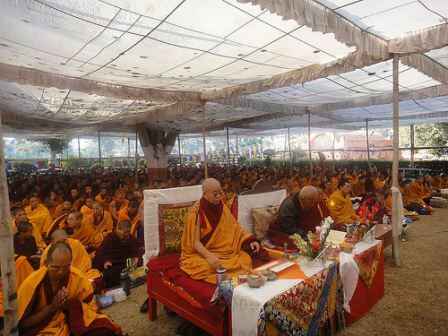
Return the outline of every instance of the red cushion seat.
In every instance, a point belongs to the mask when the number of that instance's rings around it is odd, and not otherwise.
[[[148,268],[150,272],[157,272],[162,274],[164,278],[176,286],[180,287],[184,290],[203,306],[211,306],[210,301],[215,291],[216,287],[215,285],[202,281],[194,280],[187,274],[180,269],[179,262],[180,254],[170,254],[153,258],[148,263]]]

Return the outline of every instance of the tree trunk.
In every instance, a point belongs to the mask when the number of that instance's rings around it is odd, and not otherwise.
[[[16,273],[14,257],[13,238],[11,222],[8,187],[5,170],[4,148],[3,137],[3,131],[0,119],[0,222],[0,246],[1,276],[3,295],[4,321],[4,335],[18,335],[17,324],[16,277]]]
[[[55,151],[51,150],[50,155],[51,155],[50,159],[50,163],[56,166],[56,157],[57,153]]]
[[[138,135],[148,166],[149,181],[163,180],[167,179],[168,157],[174,145],[178,133],[171,131],[166,131],[159,129],[151,129],[144,127],[138,127]]]

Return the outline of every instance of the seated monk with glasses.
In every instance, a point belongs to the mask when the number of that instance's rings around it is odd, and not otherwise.
[[[208,178],[203,181],[203,197],[190,209],[181,243],[181,258],[180,265],[182,270],[196,280],[201,280],[211,283],[216,283],[216,269],[224,268],[229,276],[236,275],[240,273],[248,273],[252,268],[252,260],[250,254],[255,255],[260,252],[260,244],[252,235],[244,230],[233,216],[223,201],[224,194],[219,182],[213,178]]]

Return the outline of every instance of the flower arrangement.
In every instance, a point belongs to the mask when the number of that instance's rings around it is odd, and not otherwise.
[[[291,239],[297,247],[301,255],[313,258],[317,257],[322,251],[325,247],[325,244],[333,223],[333,219],[331,217],[327,217],[321,221],[321,226],[317,227],[314,233],[310,231],[308,232],[306,241],[300,234],[295,234],[290,236]]]

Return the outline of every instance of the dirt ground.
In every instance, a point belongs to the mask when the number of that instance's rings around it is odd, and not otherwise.
[[[402,265],[398,268],[393,265],[391,247],[385,251],[385,296],[373,309],[368,315],[348,328],[339,335],[344,336],[448,336],[448,209],[437,209],[432,216],[421,217],[419,221],[413,223],[409,230],[409,241],[401,244],[401,255]],[[139,308],[146,296],[145,292],[146,288],[143,286],[133,290],[129,300],[106,309],[106,313],[122,326],[124,331],[131,336],[156,335],[160,336],[171,335],[176,335],[176,329],[181,322],[180,318],[168,316],[162,309],[156,322],[149,322],[146,315],[139,312]]]

